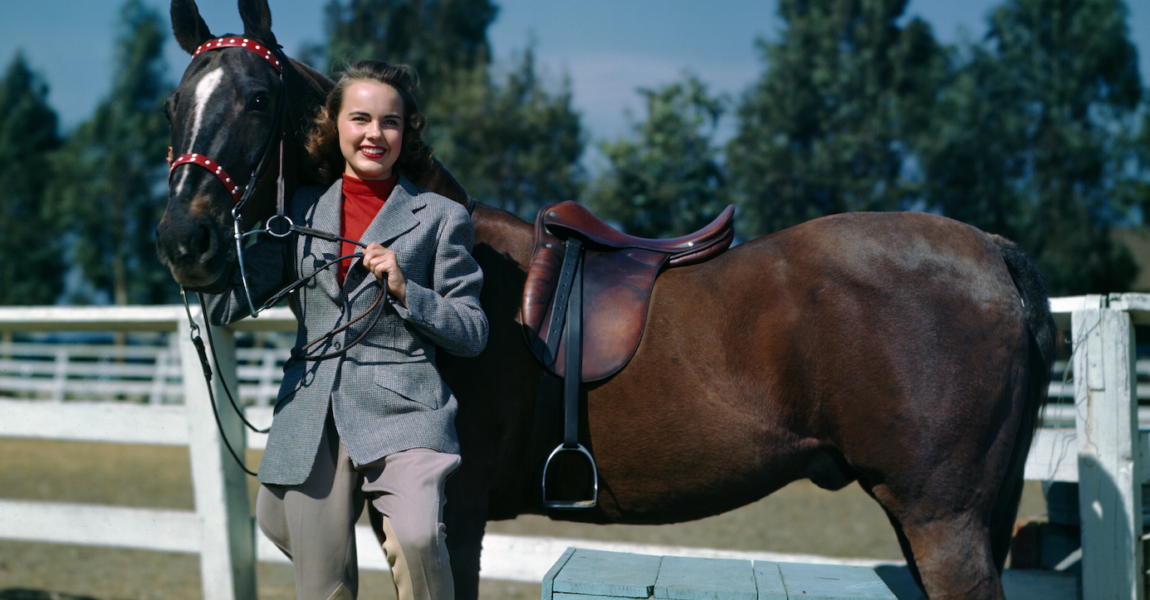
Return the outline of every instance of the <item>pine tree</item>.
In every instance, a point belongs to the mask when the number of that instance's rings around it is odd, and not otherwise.
[[[786,26],[778,42],[758,41],[767,67],[757,84],[744,96],[737,111],[738,133],[725,150],[733,197],[740,210],[740,223],[750,235],[762,235],[818,216],[855,210],[886,210],[910,207],[919,199],[920,189],[905,171],[912,160],[907,141],[928,124],[929,105],[945,72],[945,57],[926,24],[915,18],[904,26],[898,25],[907,0],[779,0],[779,14]]]
[[[595,182],[589,195],[589,204],[600,217],[618,223],[627,233],[652,238],[672,237],[687,234],[709,223],[726,205],[724,177],[712,139],[725,106],[724,100],[710,97],[704,85],[697,78],[689,76],[683,82],[670,84],[658,90],[640,89],[646,105],[647,119],[634,125],[636,139],[602,143],[601,148],[612,167]]]
[[[920,149],[930,203],[947,215],[1014,239],[1036,259],[1054,295],[1126,291],[1136,272],[1129,251],[1110,237],[1111,226],[1126,216],[1133,151],[1123,132],[1135,130],[1135,114],[1141,95],[1136,52],[1125,24],[1127,9],[1121,0],[1008,0],[990,15],[986,42],[968,52],[970,58],[955,68],[956,74],[940,100],[931,135],[921,139]]]
[[[497,15],[497,7],[489,0],[330,0],[326,6],[327,45],[311,54],[325,56],[334,75],[346,64],[370,57],[415,67],[421,79],[419,102],[428,123],[424,136],[438,157],[477,200],[529,217],[543,204],[579,196],[584,173],[578,163],[583,149],[579,116],[572,107],[569,82],[551,86],[539,74],[530,47],[504,67],[492,66],[486,31]]]
[[[532,50],[528,50],[517,57],[503,78],[497,79],[482,67],[465,72],[440,95],[429,125],[427,139],[435,147],[437,156],[444,161],[472,196],[526,218],[531,218],[544,204],[559,200],[575,199],[579,196],[583,172],[578,162],[583,150],[579,117],[573,108],[569,81],[564,80],[555,92],[550,91],[537,72]]]
[[[111,94],[99,103],[93,116],[78,127],[57,156],[57,184],[52,187],[52,199],[58,211],[65,215],[74,240],[70,259],[83,270],[84,278],[97,290],[107,294],[114,304],[174,302],[178,289],[156,257],[154,232],[166,202],[166,166],[164,161],[169,132],[161,107],[170,90],[163,80],[162,45],[166,38],[163,22],[158,14],[138,0],[128,0],[121,9],[121,32],[116,41],[116,66]]]
[[[486,64],[490,61],[490,50],[486,34],[487,29],[497,16],[498,8],[488,0],[330,0],[325,6],[325,27],[328,41],[326,46],[313,53],[325,59],[331,73],[338,73],[346,65],[370,58],[413,66],[425,84],[421,100],[427,105],[432,101],[434,92],[451,83],[456,75]]]
[[[60,293],[65,267],[60,257],[62,232],[44,201],[45,189],[51,174],[51,153],[59,144],[56,115],[47,102],[48,87],[31,69],[22,54],[18,52],[0,81],[0,282],[0,305],[23,305],[52,304]]]

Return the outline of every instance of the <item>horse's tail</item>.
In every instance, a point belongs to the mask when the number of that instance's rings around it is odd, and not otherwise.
[[[1014,243],[997,235],[989,235],[997,247],[1020,294],[1031,336],[1031,358],[1022,417],[1001,491],[993,509],[991,527],[992,545],[997,566],[1002,571],[1008,550],[1022,490],[1026,458],[1039,422],[1039,412],[1047,396],[1052,365],[1062,337],[1051,314],[1046,286],[1033,260]]]

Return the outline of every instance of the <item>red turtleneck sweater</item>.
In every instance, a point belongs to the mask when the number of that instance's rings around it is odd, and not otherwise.
[[[360,240],[364,232],[384,205],[398,181],[398,174],[383,180],[362,180],[343,174],[343,183],[342,187],[343,201],[340,237],[356,240]],[[340,285],[343,284],[345,274],[352,266],[354,259],[344,259],[337,273]],[[341,242],[341,257],[359,251],[358,247],[348,242]]]

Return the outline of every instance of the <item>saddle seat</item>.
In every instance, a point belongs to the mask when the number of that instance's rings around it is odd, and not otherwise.
[[[697,231],[681,237],[665,239],[649,239],[629,235],[614,228],[601,220],[582,205],[571,201],[565,201],[549,206],[541,212],[545,228],[561,239],[566,239],[571,235],[576,235],[592,245],[617,250],[632,248],[648,250],[669,255],[670,266],[674,267],[702,262],[726,250],[733,239],[733,222],[734,206],[728,206],[712,223]]]
[[[582,285],[582,358],[581,381],[586,382],[601,380],[614,374],[624,367],[637,349],[642,335],[655,278],[663,269],[698,264],[719,255],[729,247],[734,237],[733,220],[734,206],[728,206],[712,223],[692,234],[676,238],[660,240],[631,236],[614,229],[575,202],[565,201],[547,206],[540,211],[535,224],[535,244],[523,294],[521,317],[527,343],[538,360],[560,379],[565,375],[566,326],[556,348],[548,348],[547,343],[555,292],[566,249],[565,241],[573,236],[583,242]]]

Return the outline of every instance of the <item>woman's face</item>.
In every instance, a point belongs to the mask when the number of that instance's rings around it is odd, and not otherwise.
[[[337,121],[340,148],[345,160],[345,173],[361,180],[377,180],[390,178],[401,150],[404,126],[404,108],[402,99],[396,89],[389,85],[374,81],[354,81],[345,91],[342,105]]]

